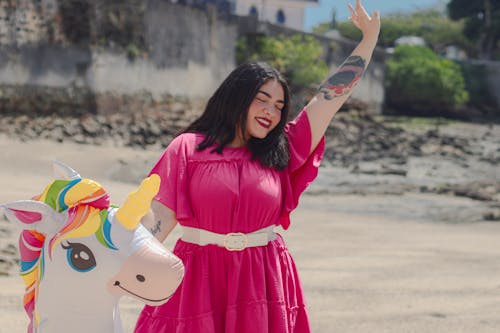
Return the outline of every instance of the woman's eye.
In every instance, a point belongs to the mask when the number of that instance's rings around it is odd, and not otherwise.
[[[74,269],[79,272],[88,272],[96,267],[96,261],[94,256],[92,252],[86,245],[79,243],[75,243],[67,242],[67,245],[61,244],[63,249],[67,250],[67,260],[69,265]]]

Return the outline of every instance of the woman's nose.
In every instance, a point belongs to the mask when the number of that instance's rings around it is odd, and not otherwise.
[[[268,105],[264,107],[264,111],[267,115],[272,116],[276,115],[275,114],[275,107],[271,105]]]

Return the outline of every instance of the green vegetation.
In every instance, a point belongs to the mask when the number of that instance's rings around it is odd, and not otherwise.
[[[465,104],[469,99],[469,95],[465,88],[465,82],[459,65],[449,60],[439,58],[432,50],[426,47],[402,45],[396,48],[393,57],[387,61],[386,86],[386,97],[388,106],[400,109],[405,109],[417,114],[421,113],[426,114],[434,112],[450,111]]]
[[[319,42],[312,37],[297,34],[290,37],[280,36],[278,38],[264,37],[259,37],[253,38],[245,37],[238,40],[237,47],[237,62],[242,63],[248,61],[263,61],[268,63],[277,69],[287,77],[293,86],[306,86],[316,83],[320,83],[328,73],[328,67],[322,59],[323,48]]]
[[[379,45],[385,47],[393,47],[396,39],[402,36],[421,36],[435,52],[440,53],[444,47],[451,44],[456,45],[465,50],[469,56],[492,60],[500,60],[500,2],[493,0],[472,1],[468,0],[450,0],[447,6],[448,14],[432,9],[419,10],[412,13],[397,13],[382,17]],[[361,37],[361,32],[349,21],[337,22],[334,17],[330,22],[321,23],[313,29],[313,33],[323,34],[335,26],[344,37],[358,41]]]
[[[379,47],[394,47],[397,39],[403,36],[418,36],[423,38],[430,49],[399,47],[395,56],[387,61],[386,86],[386,98],[388,107],[394,110],[406,110],[415,114],[429,114],[440,108],[444,112],[460,109],[465,103],[474,110],[482,112],[484,114],[497,112],[497,102],[490,92],[485,65],[471,62],[461,62],[457,64],[447,60],[439,59],[438,54],[443,54],[447,46],[455,45],[464,50],[469,57],[483,59],[500,60],[500,2],[492,0],[477,1],[461,0],[450,0],[447,7],[448,14],[432,9],[421,10],[406,14],[402,13],[382,16],[381,32],[379,40]],[[324,22],[314,29],[315,33],[322,34],[332,29],[334,24],[342,36],[354,40],[361,40],[361,32],[350,22],[336,22],[334,17],[331,22]]]
[[[395,45],[395,40],[402,36],[418,36],[423,38],[436,52],[440,52],[445,46],[452,44],[457,45],[471,52],[473,51],[473,43],[465,37],[462,32],[463,26],[463,21],[452,21],[444,15],[434,10],[425,10],[407,14],[394,14],[387,17],[382,17],[381,27],[381,31],[379,39],[379,45],[383,47],[391,47]],[[344,37],[356,40],[361,39],[361,32],[352,23],[347,21],[338,23],[338,30]]]

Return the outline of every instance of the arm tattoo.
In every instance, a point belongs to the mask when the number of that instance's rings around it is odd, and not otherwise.
[[[334,74],[323,83],[321,85],[319,89],[325,99],[328,100],[348,94],[356,84],[358,82],[364,71],[366,63],[364,59],[359,56],[349,56],[346,60]]]
[[[161,222],[162,221],[158,220],[155,225],[155,226],[150,229],[150,230],[153,236],[154,235],[155,235],[161,231],[160,227],[161,223]]]

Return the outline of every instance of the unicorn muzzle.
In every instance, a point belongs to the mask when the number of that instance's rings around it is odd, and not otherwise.
[[[163,247],[155,238],[150,238],[143,245],[128,258],[122,266],[120,270],[108,283],[108,290],[116,296],[127,295],[134,297],[147,304],[152,305],[160,305],[166,302],[170,298],[181,283],[184,273],[184,266],[181,260]]]

